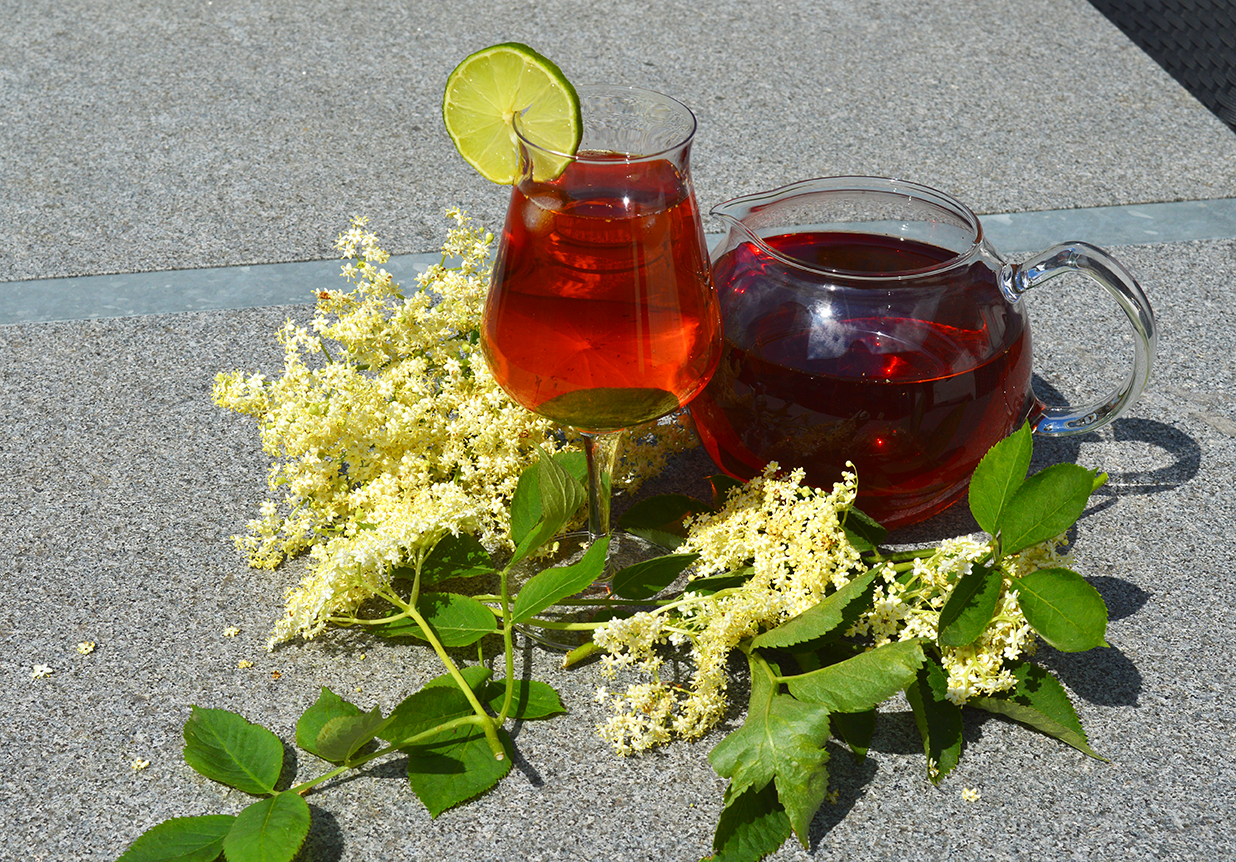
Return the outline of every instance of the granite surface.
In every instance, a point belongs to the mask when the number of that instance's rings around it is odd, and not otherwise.
[[[463,165],[442,128],[440,106],[445,75],[467,53],[500,41],[523,40],[555,61],[575,83],[619,82],[659,89],[689,104],[699,116],[693,174],[704,209],[729,198],[813,176],[853,174],[897,176],[941,187],[983,214],[1236,196],[1236,136],[1084,0],[927,0],[910,4],[863,0],[800,0],[641,4],[568,0],[297,2],[262,0],[113,0],[10,0],[0,41],[0,165],[0,280],[331,258],[331,242],[353,213],[368,215],[392,254],[433,252],[446,230],[440,211],[456,204],[497,228],[507,196]]]
[[[440,208],[459,203],[494,222],[505,200],[457,163],[436,114],[442,78],[467,51],[507,38],[532,42],[579,81],[621,79],[670,91],[698,109],[702,126],[694,159],[702,204],[823,172],[899,174],[950,190],[985,213],[1236,197],[1236,138],[1084,2],[794,2],[584,6],[564,0],[485,4],[134,2],[11,2],[0,44],[0,278],[11,280],[319,259],[351,211],[367,211],[395,252],[428,252],[441,236]],[[0,677],[6,697],[0,740],[0,860],[114,860],[144,830],[171,816],[238,812],[248,798],[201,778],[182,763],[182,728],[192,704],[236,710],[292,741],[296,719],[326,685],[364,705],[389,708],[438,672],[430,653],[341,631],[267,653],[263,644],[299,564],[270,573],[248,569],[230,544],[264,498],[266,462],[251,421],[215,408],[208,397],[214,373],[235,368],[277,374],[282,361],[273,330],[304,305],[0,326]],[[776,860],[1215,860],[1236,848],[1236,724],[1230,698],[1236,682],[1236,576],[1230,538],[1236,525],[1236,315],[1227,286],[1236,263],[1236,238],[1113,248],[1145,285],[1161,325],[1159,361],[1146,396],[1110,428],[1066,440],[1037,440],[1035,467],[1067,459],[1112,475],[1076,528],[1076,565],[1110,605],[1109,650],[1040,656],[1068,687],[1102,763],[1002,718],[968,716],[962,766],[937,788],[926,779],[917,731],[904,701],[888,703],[864,763],[834,747],[830,770],[838,798],[815,817],[808,850],[787,843]],[[569,716],[514,726],[515,768],[490,794],[432,820],[408,789],[397,758],[311,795],[314,823],[302,862],[403,859],[694,860],[708,853],[724,786],[705,757],[720,736],[620,759],[592,731],[605,713],[593,700],[595,669],[559,670],[555,654],[528,647],[516,665],[561,690]],[[1073,400],[1107,387],[1126,353],[1118,319],[1085,288],[1065,284],[1032,296],[1039,394]],[[975,529],[956,508],[895,538],[926,542]],[[712,468],[698,450],[681,457],[663,485],[688,489]],[[297,780],[319,774],[319,761],[288,749]]]

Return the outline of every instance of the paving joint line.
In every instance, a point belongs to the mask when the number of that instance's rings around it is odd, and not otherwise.
[[[311,304],[314,290],[340,283],[340,260],[326,260],[0,282],[0,325],[136,316],[200,311]],[[1035,252],[1061,241],[1082,240],[1104,247],[1236,238],[1236,197],[1210,200],[1155,203],[1045,211],[979,215],[984,229],[998,250],[1010,256]],[[385,266],[401,284],[411,284],[419,273],[442,259],[439,252],[393,256]],[[710,246],[719,241],[721,235],[709,234]]]

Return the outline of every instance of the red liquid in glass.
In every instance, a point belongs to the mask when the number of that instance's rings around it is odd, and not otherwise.
[[[524,182],[515,186],[483,321],[483,348],[493,374],[510,396],[530,410],[584,430],[607,431],[656,418],[679,408],[697,394],[713,371],[720,354],[720,320],[695,199],[676,168],[668,160],[628,163],[594,154],[586,161],[572,162],[561,176],[551,182]]]
[[[831,318],[811,314],[811,290],[822,293],[820,274],[802,275],[809,289],[795,283],[795,273],[750,242],[720,257],[714,270],[726,324],[725,352],[712,382],[690,408],[701,438],[715,464],[738,479],[749,479],[774,459],[784,468],[804,467],[809,484],[830,488],[849,459],[857,468],[859,495],[856,505],[889,528],[915,522],[942,510],[962,495],[978,460],[1028,414],[1032,349],[1024,316],[1008,310],[989,266],[981,262],[920,279],[916,287],[873,287],[856,302],[833,302]],[[914,242],[852,234],[802,233],[764,239],[780,253],[824,267],[866,273],[897,273],[929,268],[956,256],[953,252]],[[732,308],[749,289],[765,291],[756,316],[732,332]],[[901,290],[918,291],[909,303],[893,299],[893,305],[916,310],[916,317],[873,314],[886,297]],[[775,271],[771,285],[764,272]]]

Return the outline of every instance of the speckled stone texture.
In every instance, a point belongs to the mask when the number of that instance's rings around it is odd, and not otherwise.
[[[446,73],[467,51],[510,38],[533,43],[579,81],[622,80],[666,90],[696,107],[701,125],[694,158],[702,205],[821,173],[898,174],[946,189],[984,213],[1236,197],[1236,137],[1083,0],[882,3],[857,0],[643,6],[543,0],[499,3],[131,2],[9,2],[0,52],[0,280],[321,259],[351,212],[367,212],[393,252],[430,252],[445,231],[438,211],[457,202],[496,224],[506,198],[459,163],[439,125],[438,98]],[[210,385],[217,370],[280,371],[274,331],[287,317],[308,318],[305,305],[0,326],[0,680],[5,696],[0,738],[0,861],[115,860],[142,831],[171,816],[237,812],[248,800],[198,776],[180,758],[191,704],[236,710],[292,741],[296,719],[326,685],[363,705],[389,708],[438,672],[429,652],[341,631],[266,653],[265,638],[302,563],[270,573],[248,569],[231,544],[264,497],[266,463],[252,422],[211,406]],[[775,860],[1217,860],[1236,847],[1234,567],[1236,444],[1236,316],[1230,296],[1234,238],[1113,248],[1143,282],[1161,322],[1160,357],[1150,389],[1125,419],[1081,438],[1036,441],[1036,467],[1067,459],[1112,475],[1075,530],[1076,565],[1110,605],[1109,650],[1040,656],[1069,689],[1102,763],[1002,718],[967,717],[962,766],[938,788],[927,782],[916,727],[904,701],[884,707],[870,756],[861,764],[836,747],[830,765],[837,798],[815,817],[808,850],[787,843]],[[558,687],[570,715],[515,725],[516,768],[488,795],[432,820],[409,791],[396,757],[309,796],[315,822],[301,862],[390,860],[695,860],[708,853],[724,786],[705,757],[720,735],[621,760],[596,736],[595,669],[559,670],[555,655],[534,647],[519,651],[516,667]],[[1056,283],[1031,296],[1040,395],[1075,400],[1110,386],[1128,350],[1121,323],[1091,287]],[[894,538],[931,542],[975,527],[957,507]],[[682,457],[658,488],[696,490],[711,467],[698,449]],[[289,748],[289,777],[311,778],[322,764]],[[744,714],[740,671],[728,728]]]

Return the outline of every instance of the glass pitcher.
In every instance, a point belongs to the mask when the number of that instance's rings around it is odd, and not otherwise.
[[[713,276],[721,304],[725,344],[718,372],[690,409],[705,448],[720,469],[745,481],[774,460],[784,469],[804,467],[809,484],[829,487],[850,460],[858,471],[859,507],[889,528],[920,521],[946,508],[964,493],[974,467],[991,446],[1027,420],[1038,434],[1062,435],[1094,430],[1112,421],[1137,399],[1148,379],[1156,345],[1155,321],[1147,297],[1127,270],[1102,250],[1081,242],[1056,245],[1015,266],[1003,260],[984,235],[978,218],[964,205],[940,191],[902,180],[861,177],[813,179],[729,201],[711,210],[727,222],[727,234],[714,252]],[[1134,328],[1134,358],[1123,383],[1111,394],[1077,409],[1048,407],[1031,390],[1032,338],[1022,294],[1070,270],[1084,274],[1113,294]]]

